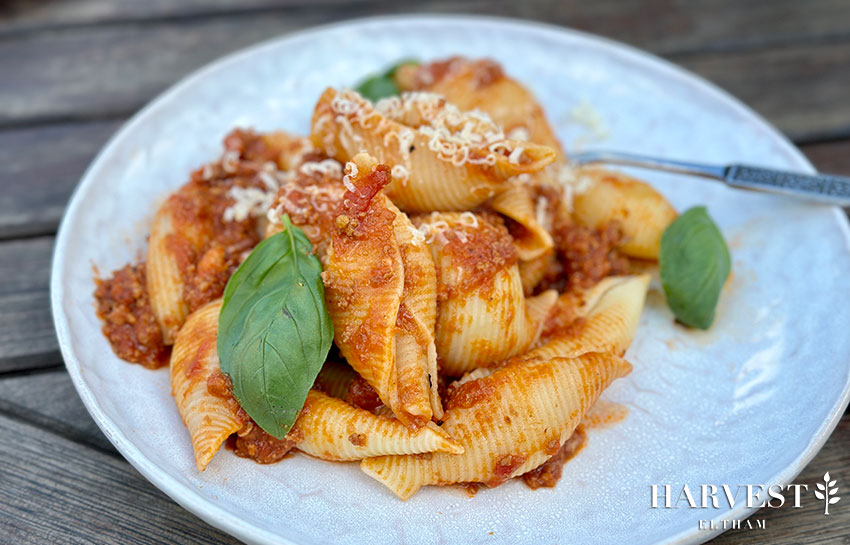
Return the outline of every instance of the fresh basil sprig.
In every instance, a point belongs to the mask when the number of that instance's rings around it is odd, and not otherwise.
[[[382,73],[370,76],[358,83],[355,89],[360,95],[374,102],[382,98],[398,95],[400,94],[400,90],[395,80],[395,73],[401,66],[410,64],[417,65],[418,61],[411,59],[405,59],[395,64]]]
[[[217,347],[222,371],[230,376],[235,397],[246,412],[261,428],[274,437],[283,438],[293,425],[311,387],[324,362],[333,339],[333,326],[325,304],[320,262],[311,252],[311,244],[304,233],[284,215],[284,231],[261,242],[231,277],[225,289],[220,313]]]
[[[731,261],[729,251],[720,231],[708,214],[705,207],[693,207],[682,214],[665,230],[661,238],[660,257],[660,274],[668,305],[681,323],[695,328],[708,329],[714,320],[715,310],[722,289],[731,269]]]

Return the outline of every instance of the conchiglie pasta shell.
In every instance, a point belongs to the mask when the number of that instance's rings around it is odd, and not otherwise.
[[[441,358],[443,372],[456,377],[477,367],[494,363],[523,352],[532,344],[537,330],[538,323],[534,323],[526,308],[526,303],[518,270],[516,264],[497,272],[487,285],[466,293],[459,293],[440,303],[436,332],[436,349]]]
[[[388,201],[388,208],[396,213],[394,224],[395,237],[400,249],[404,271],[404,286],[399,314],[396,325],[395,358],[398,375],[399,403],[402,411],[409,415],[412,423],[422,425],[433,418],[442,417],[442,408],[437,387],[437,366],[434,334],[437,308],[437,285],[435,265],[430,251],[424,240],[414,237],[415,229],[407,216]]]
[[[464,452],[461,446],[432,422],[413,431],[396,419],[376,415],[318,391],[311,390],[295,425],[293,435],[302,437],[296,448],[306,453],[326,460],[345,461],[358,460],[368,457],[393,454],[412,454],[438,451],[456,453]]]
[[[299,166],[304,155],[314,149],[310,139],[302,136],[292,134],[282,131],[275,131],[273,132],[265,133],[261,135],[263,141],[269,148],[278,152],[276,161],[278,168],[285,171],[294,169]]]
[[[488,204],[491,209],[512,219],[522,227],[521,233],[513,236],[518,255],[521,261],[530,261],[540,257],[552,250],[553,246],[553,240],[551,236],[537,220],[535,205],[524,186],[515,183],[507,190],[493,197]]]
[[[158,211],[154,218],[150,235],[146,263],[146,282],[152,310],[161,328],[165,344],[172,344],[188,313],[188,308],[183,299],[183,281],[176,257],[169,244],[170,237],[175,234],[175,229],[170,206],[168,200]]]
[[[520,261],[518,264],[519,272],[524,293],[527,295],[531,294],[544,277],[551,264],[555,259],[555,252],[549,252],[529,261]]]
[[[585,304],[576,310],[580,320],[564,331],[541,341],[544,343],[521,357],[528,359],[578,356],[583,353],[605,351],[620,355],[624,354],[631,343],[637,329],[650,279],[649,275],[643,274],[638,276],[608,277],[592,288],[586,291],[583,297]],[[562,297],[570,297],[569,293]]]
[[[618,249],[629,256],[646,259],[658,259],[660,248],[660,239],[664,230],[677,216],[676,211],[665,198],[648,184],[621,173],[597,168],[580,168],[576,174],[587,188],[574,196],[573,213],[577,221],[590,227],[599,228],[614,220],[619,221],[623,229],[624,241]]]
[[[209,393],[207,387],[209,377],[220,370],[217,352],[217,335],[218,317],[221,306],[221,300],[209,303],[191,314],[177,336],[172,353],[170,363],[171,389],[180,414],[191,436],[196,464],[199,470],[204,470],[225,440],[243,426],[229,401]]]
[[[466,210],[478,206],[505,186],[510,177],[523,173],[536,172],[554,161],[555,153],[551,148],[507,139],[498,142],[498,152],[490,152],[491,142],[482,147],[470,147],[468,156],[478,158],[483,162],[452,162],[437,151],[441,139],[425,133],[419,127],[412,127],[384,116],[358,95],[350,91],[340,93],[328,88],[320,98],[313,115],[311,137],[314,144],[330,156],[342,162],[347,161],[363,149],[383,164],[402,167],[407,174],[393,181],[385,190],[398,207],[407,212],[423,212],[435,210]],[[341,99],[352,105],[352,113],[339,113],[333,108],[334,101]],[[519,147],[524,148],[519,161],[510,161],[510,154]]]
[[[448,101],[465,111],[477,109],[486,113],[510,135],[512,130],[521,128],[527,133],[529,141],[556,149],[562,156],[560,144],[546,119],[542,108],[528,89],[499,70],[493,71],[494,63],[489,60],[469,60],[461,58],[456,58],[451,60],[451,67],[443,78],[438,79],[425,88],[429,91],[445,96]],[[428,70],[430,65],[412,66],[414,65],[401,66],[397,74],[397,79],[405,90],[411,90],[413,85],[404,86],[405,81],[411,83],[419,79],[414,73]],[[486,83],[482,85],[482,76]]]
[[[316,384],[325,393],[333,397],[344,400],[348,394],[350,385],[358,375],[348,364],[334,361],[326,361],[317,377]]]
[[[397,376],[395,362],[395,341],[396,323],[402,297],[404,278],[402,260],[391,222],[381,219],[380,215],[388,213],[386,196],[379,194],[372,199],[368,213],[378,217],[369,235],[345,240],[346,235],[335,229],[324,275],[326,303],[334,326],[336,343],[346,360],[377,392],[382,401],[394,409],[398,407]]]
[[[452,398],[447,406],[442,428],[464,448],[463,454],[433,453],[427,456],[386,456],[366,459],[361,464],[361,470],[386,486],[401,499],[406,500],[424,485],[469,482],[482,482],[495,485],[538,466],[556,452],[580,422],[583,415],[612,381],[631,372],[630,364],[617,356],[601,353],[588,353],[573,359],[558,358],[547,361],[524,361],[511,364],[488,375],[461,386],[456,395],[466,388],[480,392],[466,398],[469,402],[455,406]]]

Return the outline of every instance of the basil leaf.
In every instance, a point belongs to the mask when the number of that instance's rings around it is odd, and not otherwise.
[[[373,102],[385,97],[399,95],[400,90],[395,80],[395,73],[401,66],[409,64],[417,65],[418,61],[411,59],[406,59],[396,63],[382,73],[370,76],[358,83],[355,89],[359,94]]]
[[[325,360],[333,339],[333,326],[325,304],[320,262],[311,252],[312,246],[303,231],[292,225],[288,216],[283,216],[284,231],[261,242],[235,272],[227,284],[219,317],[218,353],[222,371],[230,376],[235,397],[245,411],[261,428],[274,437],[283,438],[293,425],[312,385]]]
[[[679,216],[664,232],[661,238],[660,257],[660,274],[668,305],[681,323],[695,328],[708,329],[714,320],[715,309],[722,289],[731,269],[731,260],[728,248],[719,229],[708,215],[705,207],[694,207]]]

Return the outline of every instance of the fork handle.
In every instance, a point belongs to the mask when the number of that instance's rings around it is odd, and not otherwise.
[[[752,189],[782,193],[817,201],[842,206],[850,206],[850,178],[823,174],[809,175],[763,168],[746,165],[729,165],[726,170],[724,181],[730,186],[747,189]]]
[[[685,174],[724,181],[729,186],[746,189],[765,191],[790,195],[798,198],[846,207],[850,206],[850,178],[824,174],[811,175],[738,164],[725,166],[711,165],[611,151],[590,151],[576,154],[571,157],[574,163],[579,165],[595,163],[615,164]]]

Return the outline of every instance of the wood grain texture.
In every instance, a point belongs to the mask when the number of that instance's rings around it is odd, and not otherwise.
[[[54,233],[72,191],[95,154],[119,125],[121,121],[96,121],[90,122],[32,127],[12,130],[0,131],[0,186],[3,190],[0,194],[0,239]]]
[[[89,447],[97,449],[114,456],[121,457],[96,425],[78,395],[64,366],[55,369],[0,377],[0,413],[34,425],[65,438]]]
[[[794,140],[803,141],[850,136],[850,103],[847,99],[847,90],[850,86],[850,38],[818,44],[800,44],[763,50],[673,58],[679,63],[722,87],[764,116]]]
[[[0,539],[5,543],[42,545],[48,543],[95,543],[130,544],[171,543],[214,543],[235,544],[239,542],[201,522],[157,490],[124,461],[0,414],[0,433],[8,439],[0,442],[0,524]]]
[[[850,134],[850,106],[841,94],[850,76],[846,69],[850,53],[850,2],[815,2],[813,7],[796,2],[758,2],[746,10],[735,10],[727,3],[728,16],[719,16],[725,12],[704,1],[695,12],[674,2],[630,3],[588,7],[589,3],[496,3],[481,7],[479,2],[440,1],[426,4],[365,4],[322,10],[252,12],[187,20],[153,20],[148,24],[126,23],[23,34],[0,41],[0,70],[18,75],[0,90],[0,124],[15,124],[129,114],[183,75],[228,52],[305,26],[357,16],[408,11],[475,12],[514,16],[567,24],[601,33],[662,54],[711,79],[752,104],[794,139],[809,139],[827,134]],[[766,47],[773,42],[783,47]]]
[[[20,369],[34,368],[54,365],[61,361],[52,322],[49,297],[49,279],[53,237],[40,237],[14,241],[0,242],[0,285],[0,369],[0,373]]]
[[[843,175],[850,176],[850,139],[830,142],[819,143],[802,146],[802,150],[819,171]]]
[[[340,6],[354,7],[352,17],[390,11],[429,11],[483,13],[542,21],[590,31],[638,45],[660,53],[758,47],[772,44],[822,39],[848,33],[846,20],[850,7],[844,0],[749,0],[744,10],[738,0],[701,0],[686,2],[671,0],[597,0],[593,2],[578,0],[536,0],[521,2],[506,0],[456,0],[448,2],[430,2],[431,6],[412,0],[179,0],[13,0],[0,7],[0,35],[37,30],[157,20],[194,20],[225,15],[229,16],[282,13],[297,14],[307,10],[336,11]]]

